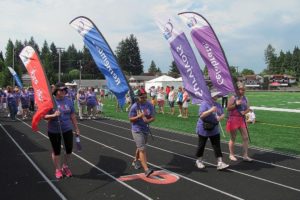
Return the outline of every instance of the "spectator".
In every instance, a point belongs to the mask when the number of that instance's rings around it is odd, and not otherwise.
[[[83,116],[87,106],[87,100],[85,90],[82,88],[80,88],[77,95],[78,108],[79,114],[79,119],[82,120],[83,118]]]
[[[89,87],[88,91],[86,95],[87,106],[88,118],[89,119],[95,119],[96,117],[96,112],[97,112],[96,108],[97,104],[97,99],[95,91],[94,93],[94,89],[93,87]]]
[[[175,103],[175,95],[174,86],[171,86],[170,91],[168,97],[168,101],[170,108],[170,114],[173,115],[175,114],[174,101]]]
[[[164,106],[165,98],[164,91],[164,87],[162,87],[158,90],[157,97],[158,109],[158,113],[160,113],[164,114]]]
[[[185,89],[184,87],[183,90],[183,102],[182,107],[183,111],[182,116],[184,118],[188,118],[188,104],[190,100],[189,94],[188,93]]]
[[[181,85],[178,89],[177,98],[176,102],[177,102],[179,109],[179,113],[178,117],[182,117],[183,109],[182,111],[183,99],[183,93]]]

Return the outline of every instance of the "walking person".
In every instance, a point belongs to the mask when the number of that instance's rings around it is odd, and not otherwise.
[[[248,155],[248,151],[249,141],[247,125],[246,123],[245,116],[250,110],[249,107],[249,103],[245,95],[245,88],[244,86],[241,82],[238,86],[239,97],[233,96],[230,98],[227,105],[227,109],[229,113],[229,115],[226,126],[226,131],[230,133],[229,150],[230,154],[229,156],[230,160],[235,161],[237,161],[237,158],[235,157],[234,148],[237,132],[238,130],[241,134],[242,138],[243,156],[243,160],[245,161],[252,162],[253,160]]]
[[[30,105],[29,95],[27,91],[27,89],[23,88],[21,89],[20,98],[22,109],[22,118],[23,120],[28,118],[29,114],[29,103]]]
[[[96,115],[97,111],[96,109],[97,103],[97,99],[95,91],[94,93],[94,89],[93,87],[89,87],[88,91],[86,95],[87,106],[88,118],[91,119],[96,119]]]
[[[34,94],[34,90],[32,86],[31,85],[28,89],[29,100],[30,102],[29,107],[29,111],[31,115],[32,115],[35,110]]]
[[[52,158],[55,168],[55,177],[60,180],[63,176],[70,177],[73,175],[69,167],[70,166],[71,156],[73,148],[73,127],[77,135],[81,134],[80,133],[78,126],[72,101],[69,98],[65,97],[67,90],[64,83],[57,83],[53,91],[54,98],[57,106],[57,110],[52,110],[47,114],[44,117],[45,120],[48,120],[48,135],[51,143],[52,149]],[[61,165],[61,137],[63,137],[65,151],[63,162]]]
[[[148,177],[153,173],[153,169],[148,168],[147,161],[146,147],[148,136],[150,132],[149,125],[147,125],[155,120],[153,107],[151,103],[147,101],[147,93],[144,91],[140,90],[137,94],[138,98],[137,102],[136,102],[132,105],[130,110],[129,113],[129,119],[132,125],[131,132],[132,130],[132,135],[137,147],[135,154],[135,159],[134,159],[132,164],[135,168],[136,169],[143,167],[145,174],[146,177]]]
[[[222,160],[223,155],[222,154],[220,142],[220,131],[218,125],[220,121],[224,118],[224,114],[222,106],[218,103],[216,101],[220,92],[212,92],[211,94],[213,102],[212,106],[209,102],[204,101],[199,108],[199,119],[198,119],[196,131],[198,135],[198,148],[196,154],[197,158],[196,162],[196,166],[200,169],[206,168],[203,161],[203,155],[206,143],[208,138],[210,139],[215,155],[217,159],[217,170],[221,170],[225,169],[229,167],[229,165],[224,163]]]
[[[18,111],[18,107],[17,103],[18,103],[16,96],[12,87],[11,86],[7,86],[7,92],[6,101],[8,105],[10,115],[9,113],[9,115],[12,121],[15,121],[16,120],[16,116]]]
[[[83,119],[83,115],[86,109],[87,102],[86,97],[86,96],[85,92],[83,88],[80,88],[78,93],[77,96],[78,107],[79,115],[79,119],[81,120]]]

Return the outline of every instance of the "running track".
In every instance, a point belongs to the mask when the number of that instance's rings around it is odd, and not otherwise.
[[[0,199],[132,199],[256,199],[296,199],[300,199],[300,158],[255,148],[250,148],[250,156],[256,160],[252,163],[247,163],[240,160],[234,163],[229,161],[227,144],[222,144],[222,148],[225,162],[230,164],[230,168],[225,171],[217,171],[215,166],[216,162],[209,141],[205,151],[206,169],[200,170],[195,167],[195,154],[198,137],[151,128],[155,140],[149,138],[148,153],[150,165],[158,172],[148,179],[144,177],[141,170],[135,170],[131,167],[135,146],[131,136],[129,123],[107,119],[102,119],[90,121],[79,121],[83,151],[74,153],[72,165],[73,177],[57,181],[54,176],[54,169],[50,157],[50,143],[47,138],[45,121],[40,123],[40,133],[31,132],[31,121],[23,121],[11,122],[8,118],[0,117],[0,124],[0,189]],[[241,153],[241,147],[237,146],[237,153]]]

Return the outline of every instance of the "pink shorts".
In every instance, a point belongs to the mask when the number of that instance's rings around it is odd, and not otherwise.
[[[245,128],[246,126],[246,124],[244,118],[240,116],[230,116],[227,121],[226,127],[226,131],[229,132],[233,131],[240,128]]]
[[[164,100],[158,100],[158,105],[160,106],[164,106]]]

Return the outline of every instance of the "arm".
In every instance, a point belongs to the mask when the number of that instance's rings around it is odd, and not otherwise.
[[[209,109],[209,110],[202,112],[200,116],[199,116],[202,120],[208,116],[215,112],[217,112],[217,108],[218,107],[214,106]]]
[[[73,114],[72,112],[71,116],[71,120],[75,129],[76,134],[79,135],[80,135],[80,131],[78,127],[78,123],[74,112]]]
[[[142,112],[138,111],[137,110],[137,115],[129,118],[130,122],[136,122],[139,118],[143,118],[144,116],[144,114]]]
[[[52,114],[46,114],[44,117],[45,120],[51,120],[59,116],[60,116],[60,111],[56,110],[58,111],[56,111]]]

